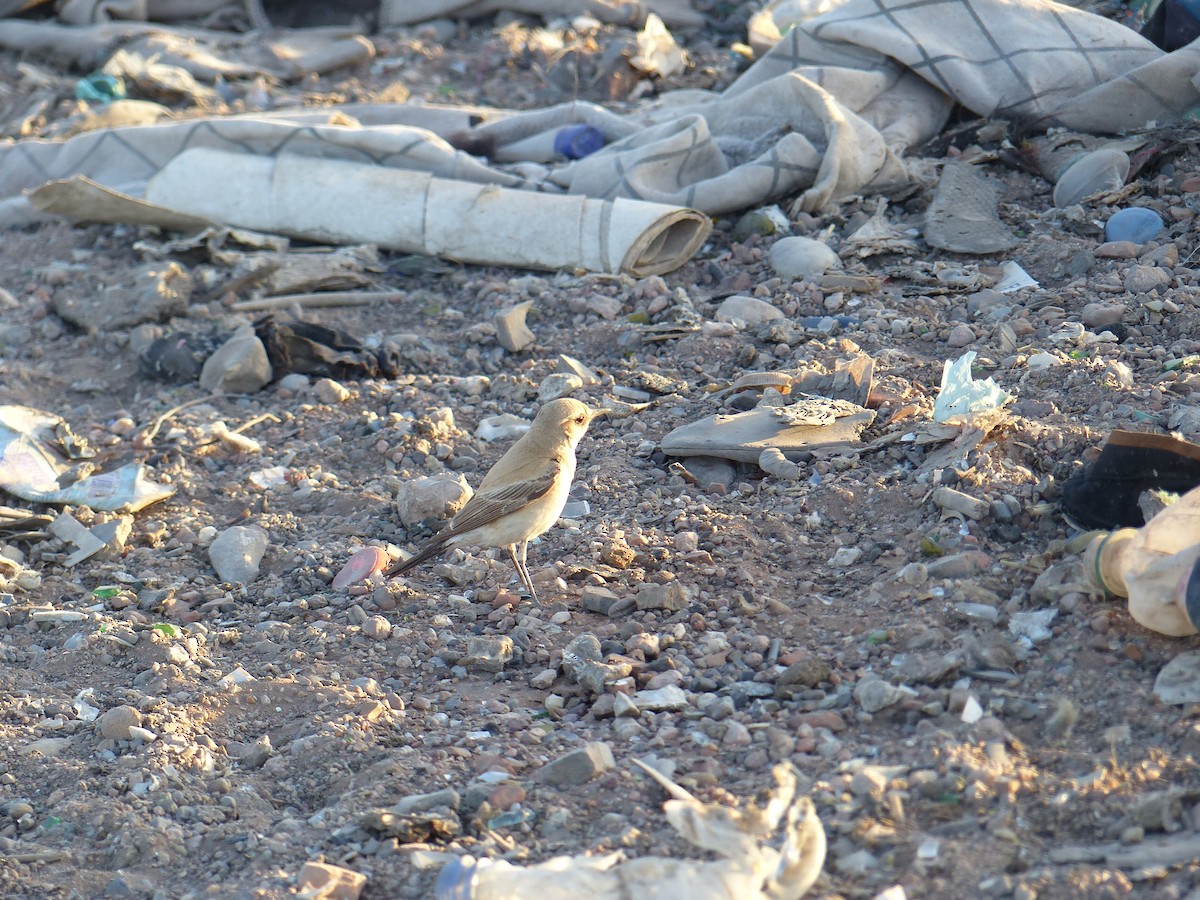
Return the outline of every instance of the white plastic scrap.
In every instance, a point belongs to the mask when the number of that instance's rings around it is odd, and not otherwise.
[[[934,408],[934,420],[939,423],[964,424],[975,414],[989,412],[999,409],[1012,400],[1013,396],[999,387],[991,377],[984,379],[973,379],[971,369],[976,356],[975,351],[969,351],[957,360],[945,362],[940,389]]]
[[[486,418],[481,421],[476,430],[475,435],[485,441],[490,442],[519,437],[528,431],[531,426],[531,422],[514,415],[506,413]]]
[[[138,462],[80,479],[62,488],[58,479],[70,471],[71,463],[55,448],[56,430],[67,425],[60,417],[30,407],[6,405],[0,407],[0,488],[15,496],[34,502],[54,504],[75,504],[102,511],[128,510],[134,512],[171,496],[176,488],[151,482],[146,478],[147,468]]]
[[[62,512],[49,527],[50,532],[63,541],[75,545],[78,549],[67,557],[64,561],[65,566],[71,567],[88,558],[101,550],[105,547],[105,543],[67,512]]]
[[[100,710],[89,703],[88,699],[94,696],[94,688],[85,688],[78,693],[73,702],[73,706],[79,719],[84,722],[90,722],[95,720],[99,716]]]
[[[589,502],[585,500],[569,501],[564,507],[561,517],[565,519],[577,519],[589,515],[591,511],[591,507]]]
[[[251,484],[260,489],[265,490],[280,489],[288,486],[287,473],[287,468],[283,466],[270,466],[249,474],[248,479]]]
[[[966,702],[961,713],[961,720],[968,725],[978,722],[984,716],[984,711],[976,698],[972,694],[967,697]]]
[[[1053,634],[1049,626],[1056,617],[1058,611],[1055,607],[1046,609],[1016,612],[1010,616],[1009,625],[1009,630],[1015,637],[1024,637],[1035,643],[1050,638]]]
[[[687,898],[691,900],[799,900],[819,877],[826,855],[826,835],[809,796],[797,796],[797,773],[790,764],[779,764],[772,770],[777,783],[765,807],[748,806],[744,811],[700,801],[652,767],[635,760],[644,772],[665,788],[672,798],[663,805],[669,822],[686,841],[723,858],[706,861],[649,856],[623,861],[620,851],[600,857],[561,856],[535,866],[519,867],[502,860],[460,858],[446,865],[438,882],[438,900],[469,896],[478,900],[520,900],[535,896],[542,900],[615,900],[633,896]],[[764,844],[782,825],[783,842],[778,849]]]
[[[1008,261],[1003,264],[1001,278],[994,286],[995,290],[1002,293],[1011,293],[1027,287],[1035,288],[1039,286],[1038,282],[1029,275],[1020,265],[1013,261]]]
[[[685,71],[688,61],[687,53],[677,43],[659,16],[651,12],[647,17],[644,29],[637,35],[637,52],[630,60],[630,65],[647,74],[667,77]]]

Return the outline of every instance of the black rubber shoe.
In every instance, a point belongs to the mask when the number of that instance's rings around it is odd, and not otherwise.
[[[1200,445],[1167,435],[1115,430],[1108,437],[1096,462],[1068,480],[1062,490],[1061,509],[1068,522],[1082,530],[1139,527],[1146,524],[1138,500],[1146,490],[1159,490],[1182,494],[1200,485]]]

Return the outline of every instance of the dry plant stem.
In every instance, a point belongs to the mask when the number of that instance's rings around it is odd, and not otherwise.
[[[203,397],[195,398],[168,410],[159,416],[148,425],[143,428],[140,435],[135,433],[133,440],[139,446],[150,446],[157,433],[166,422],[184,409],[220,398],[234,398],[242,395],[227,393],[216,393]]]
[[[287,307],[293,304],[309,308],[368,305],[376,302],[391,303],[407,298],[407,292],[392,291],[380,292],[321,292],[284,295],[237,302],[230,305],[230,309],[236,311],[257,311],[270,310]]]
[[[665,776],[657,770],[638,759],[634,757],[631,761],[641,769],[663,788],[673,799],[690,802],[699,802],[696,797],[684,788]]]
[[[241,434],[246,430],[265,421],[271,421],[276,423],[280,423],[281,419],[271,413],[264,413],[250,419],[238,427],[229,431],[233,434]]]

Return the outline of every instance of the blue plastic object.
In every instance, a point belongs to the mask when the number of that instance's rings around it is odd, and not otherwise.
[[[435,900],[471,900],[474,875],[477,865],[475,860],[469,857],[455,857],[445,864],[440,871],[435,884]]]
[[[584,124],[566,126],[555,135],[554,150],[556,154],[571,160],[577,160],[587,156],[602,148],[605,144],[604,136],[600,131],[592,126]]]
[[[76,84],[75,91],[76,98],[92,103],[106,103],[119,99],[124,99],[127,95],[126,87],[122,78],[105,73],[97,72],[80,79]]]
[[[537,812],[524,806],[499,814],[487,822],[487,827],[492,830],[498,830],[502,828],[507,828],[531,822],[536,818]]]
[[[1104,234],[1106,241],[1130,241],[1139,245],[1154,239],[1162,232],[1165,226],[1161,217],[1155,211],[1145,208],[1133,207],[1120,210],[1111,216],[1105,226]]]

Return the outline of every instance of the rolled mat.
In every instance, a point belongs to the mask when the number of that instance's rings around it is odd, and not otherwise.
[[[149,181],[145,199],[152,205],[215,222],[320,241],[340,243],[373,243],[390,250],[439,256],[463,262],[555,270],[574,269],[641,276],[669,272],[690,259],[711,232],[710,218],[692,209],[628,199],[601,200],[578,195],[540,193],[438,178],[429,174],[337,160],[284,154],[264,157],[197,148],[180,153]]]

